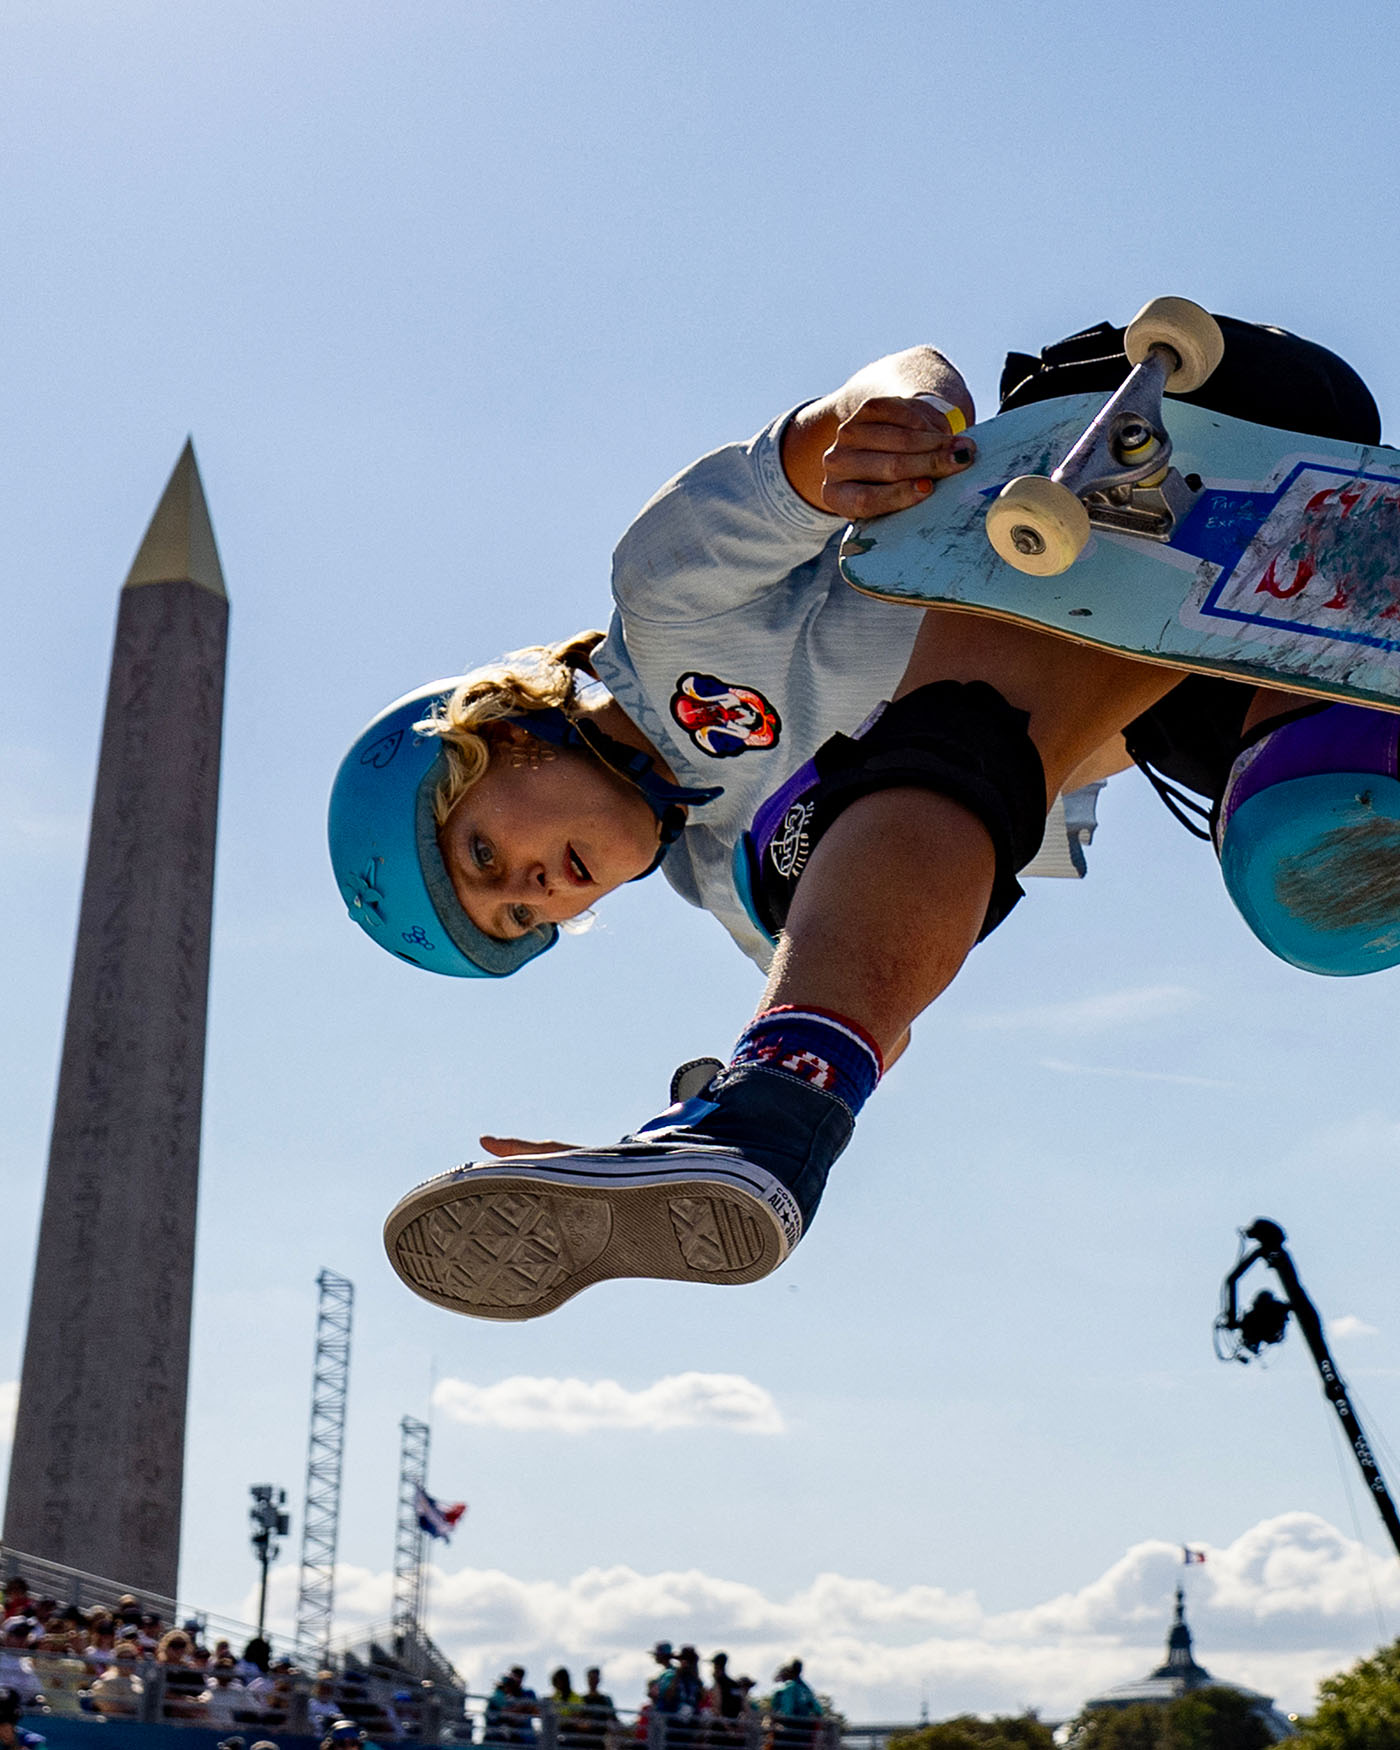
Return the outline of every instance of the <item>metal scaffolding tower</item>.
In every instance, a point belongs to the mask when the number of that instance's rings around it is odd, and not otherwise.
[[[331,1637],[349,1371],[354,1290],[351,1281],[325,1268],[316,1279],[319,1293],[295,1642],[299,1657],[325,1664]]]
[[[425,1536],[418,1522],[417,1490],[426,1489],[430,1431],[427,1423],[406,1415],[401,1422],[401,1453],[394,1572],[393,1630],[401,1657],[410,1662],[424,1638]]]

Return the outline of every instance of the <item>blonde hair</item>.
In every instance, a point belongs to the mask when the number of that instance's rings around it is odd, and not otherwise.
[[[449,770],[434,794],[434,818],[441,827],[465,794],[485,774],[491,758],[491,739],[486,732],[491,723],[554,707],[568,712],[574,700],[578,670],[586,668],[593,652],[606,636],[599,630],[586,630],[561,643],[526,647],[469,673],[431,716],[414,726],[417,732],[439,737]]]

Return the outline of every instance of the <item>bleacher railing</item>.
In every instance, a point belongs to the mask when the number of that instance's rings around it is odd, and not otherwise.
[[[480,1747],[484,1750],[838,1750],[879,1745],[896,1727],[844,1729],[838,1718],[785,1720],[755,1712],[737,1719],[666,1716],[651,1710],[618,1710],[612,1719],[589,1721],[586,1715],[542,1701],[505,1723],[492,1715],[487,1696],[453,1694],[426,1683],[408,1704],[401,1700],[392,1714],[359,1717],[368,1743]],[[240,1697],[215,1720],[168,1682],[169,1668],[152,1659],[132,1666],[142,1690],[115,1707],[109,1699],[98,1712],[74,1691],[48,1691],[49,1712],[34,1706],[24,1711],[42,1730],[45,1719],[83,1720],[100,1727],[104,1719],[120,1719],[137,1726],[196,1726],[245,1739],[319,1738],[327,1722],[313,1713],[309,1684],[300,1681],[285,1695],[285,1706],[269,1709]],[[346,1708],[349,1718],[362,1714],[362,1709]]]
[[[24,1578],[33,1597],[53,1596],[62,1607],[73,1603],[84,1609],[101,1606],[115,1613],[119,1597],[132,1596],[141,1610],[159,1616],[167,1629],[181,1626],[186,1621],[196,1621],[207,1645],[226,1639],[238,1653],[257,1632],[255,1626],[235,1619],[218,1616],[178,1600],[137,1586],[130,1586],[0,1545],[0,1581],[19,1574]],[[290,1637],[266,1636],[277,1651],[290,1651]]]
[[[486,1695],[469,1693],[462,1675],[425,1633],[403,1638],[384,1624],[337,1643],[330,1663],[335,1672],[335,1710],[360,1724],[368,1741],[445,1746],[481,1745],[484,1750],[844,1750],[881,1750],[892,1734],[917,1730],[915,1724],[856,1726],[835,1718],[790,1721],[756,1711],[736,1719],[661,1714],[652,1708],[616,1711],[614,1718],[601,1720],[543,1698],[502,1717]],[[78,1687],[66,1687],[48,1696],[50,1715],[100,1724],[103,1717],[124,1718],[138,1725],[195,1725],[246,1738],[321,1736],[324,1705],[313,1698],[314,1672],[299,1671],[283,1691],[283,1704],[269,1710],[249,1695],[246,1707],[225,1709],[216,1721],[167,1682],[168,1667],[148,1658],[133,1667],[143,1686],[126,1713],[93,1710]],[[206,1646],[225,1639],[238,1654],[257,1631],[251,1624],[215,1615],[166,1596],[44,1560],[0,1544],[0,1579],[22,1574],[34,1597],[52,1596],[63,1606],[116,1608],[119,1597],[128,1596],[170,1628],[194,1621]],[[293,1656],[292,1636],[266,1635],[275,1652]]]
[[[754,1711],[733,1719],[708,1714],[668,1715],[649,1707],[638,1711],[617,1710],[611,1720],[590,1719],[583,1708],[558,1709],[548,1698],[527,1704],[529,1709],[513,1710],[508,1722],[493,1717],[487,1697],[468,1695],[465,1720],[473,1735],[467,1741],[483,1746],[483,1750],[685,1750],[840,1750],[844,1722],[836,1718],[786,1719]]]

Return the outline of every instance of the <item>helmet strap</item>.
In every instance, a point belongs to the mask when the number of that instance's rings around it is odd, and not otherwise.
[[[585,750],[639,791],[657,818],[661,844],[656,859],[644,874],[652,873],[683,830],[689,808],[709,803],[723,794],[722,786],[699,788],[675,784],[657,774],[650,755],[615,738],[589,719],[571,718],[557,708],[551,707],[514,716],[508,719],[541,740],[559,747]]]

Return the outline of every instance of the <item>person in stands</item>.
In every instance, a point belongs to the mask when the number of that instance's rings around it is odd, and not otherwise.
[[[0,1687],[0,1750],[41,1750],[46,1742],[45,1737],[20,1724],[21,1702],[18,1692],[9,1687]]]
[[[90,1685],[88,1691],[89,1704],[95,1713],[112,1718],[136,1718],[141,1711],[145,1687],[140,1671],[142,1660],[139,1648],[133,1640],[119,1638],[108,1665]]]

